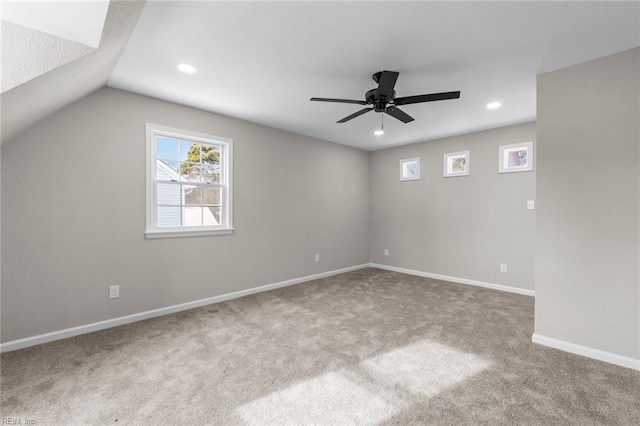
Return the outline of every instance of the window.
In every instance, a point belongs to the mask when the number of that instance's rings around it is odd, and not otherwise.
[[[155,238],[204,235],[227,234],[233,232],[231,212],[232,139],[196,133],[147,123],[147,219],[146,238]]]

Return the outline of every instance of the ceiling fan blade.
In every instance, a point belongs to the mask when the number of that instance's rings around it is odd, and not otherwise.
[[[384,112],[388,114],[404,123],[407,123],[415,120],[413,118],[398,108],[393,106],[389,106]]]
[[[365,108],[361,110],[342,119],[336,122],[339,123],[344,123],[348,121],[366,113],[372,110],[372,108]]]
[[[313,97],[309,99],[312,101],[332,102],[341,103],[347,103],[352,104],[367,105],[367,102],[358,100],[337,99],[329,98],[321,98]]]
[[[460,91],[456,91],[452,92],[448,92],[420,95],[397,98],[393,100],[394,105],[405,105],[419,103],[452,99],[456,99],[460,97]]]
[[[378,96],[383,96],[389,99],[393,98],[394,89],[399,73],[391,71],[382,71],[379,79],[379,83],[377,91]]]

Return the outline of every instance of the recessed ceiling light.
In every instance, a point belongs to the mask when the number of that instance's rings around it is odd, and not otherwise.
[[[181,71],[188,74],[192,74],[197,72],[197,68],[192,65],[183,63],[178,65],[177,68]]]
[[[502,106],[501,102],[490,102],[492,103],[488,103],[486,106],[487,109],[496,109],[501,107]]]
[[[374,131],[374,135],[379,136],[383,135],[384,133],[385,132],[381,129],[377,129],[379,130]]]

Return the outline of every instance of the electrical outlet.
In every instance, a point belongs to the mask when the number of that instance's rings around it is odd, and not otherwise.
[[[109,298],[112,299],[119,298],[119,285],[114,285],[109,287]]]
[[[384,256],[389,256],[389,249],[386,249],[385,247],[384,252]]]
[[[315,261],[316,263],[320,261],[320,256],[319,254],[315,254]]]
[[[534,210],[535,208],[535,204],[534,200],[527,200],[527,209],[530,210]]]
[[[500,272],[505,273],[507,272],[507,264],[505,263],[500,263]]]

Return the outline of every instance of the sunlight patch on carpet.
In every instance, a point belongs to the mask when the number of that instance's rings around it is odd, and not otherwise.
[[[403,347],[365,361],[361,364],[376,382],[391,387],[398,387],[413,394],[419,394],[430,397],[436,395],[445,389],[455,385],[488,368],[491,363],[473,354],[467,353],[427,340],[422,341]]]
[[[339,424],[343,425],[376,423],[392,416],[395,411],[394,407],[383,398],[348,379],[342,372],[333,372],[311,379],[253,401],[240,407],[236,411],[248,424],[261,425],[306,424]]]
[[[352,367],[329,373],[295,384],[283,390],[277,391],[239,407],[235,411],[247,424],[256,425],[307,424],[329,424],[352,425],[375,424],[390,418],[397,412],[408,407],[415,396],[429,398],[468,379],[490,367],[491,363],[478,356],[427,340],[422,340],[364,361]]]

